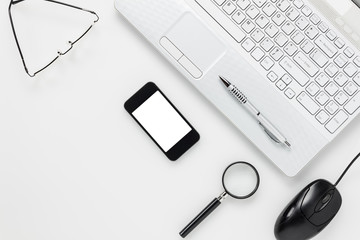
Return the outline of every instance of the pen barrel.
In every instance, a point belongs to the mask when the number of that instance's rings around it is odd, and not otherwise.
[[[286,138],[281,133],[270,121],[266,119],[263,115],[259,114],[258,117],[259,124],[269,133],[275,137],[278,141],[282,143],[286,141]]]
[[[252,115],[257,119],[259,118],[260,114],[259,110],[250,102],[248,100],[245,105],[244,103],[244,106],[251,114]]]

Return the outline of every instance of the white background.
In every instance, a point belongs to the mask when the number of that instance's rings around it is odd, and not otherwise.
[[[228,199],[186,239],[274,239],[273,228],[277,216],[291,199],[312,180],[324,178],[334,182],[343,170],[360,149],[360,120],[356,119],[338,138],[296,177],[288,178],[268,160],[238,131],[166,61],[114,10],[112,1],[70,0],[73,4],[95,10],[101,19],[89,33],[73,50],[36,78],[29,78],[25,73],[13,38],[7,13],[8,1],[1,1],[0,28],[0,206],[0,240],[113,239],[181,239],[177,233],[209,202],[221,192],[221,174],[225,167],[232,162],[245,159],[257,167],[261,176],[261,184],[259,190],[253,198],[243,201]],[[136,91],[148,81],[154,81],[200,133],[201,139],[194,147],[176,162],[170,162],[153,143],[123,108],[124,102]],[[359,197],[360,163],[356,163],[339,186],[343,199],[343,206],[334,220],[316,239],[322,240],[359,239],[360,233],[358,218],[360,214]]]

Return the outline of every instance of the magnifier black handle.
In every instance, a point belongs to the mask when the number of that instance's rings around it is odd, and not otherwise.
[[[182,238],[184,238],[194,229],[211,213],[221,204],[221,201],[217,198],[216,198],[204,208],[188,225],[179,233]]]

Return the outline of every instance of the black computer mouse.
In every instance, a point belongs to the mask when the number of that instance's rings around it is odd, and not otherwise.
[[[312,238],[324,229],[332,220],[340,209],[342,202],[341,196],[335,185],[325,180],[320,179],[311,183],[302,190],[286,207],[279,216],[276,222],[274,232],[277,240],[303,240]]]

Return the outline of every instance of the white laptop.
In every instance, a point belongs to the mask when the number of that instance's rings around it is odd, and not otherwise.
[[[169,61],[254,144],[288,176],[294,176],[344,129],[359,114],[360,100],[360,25],[360,9],[350,0],[124,0],[115,0],[115,8]],[[240,89],[262,113],[272,122],[291,144],[291,149],[275,143],[271,138],[267,136],[257,122],[226,90],[223,84],[219,79],[219,75],[224,76]]]

